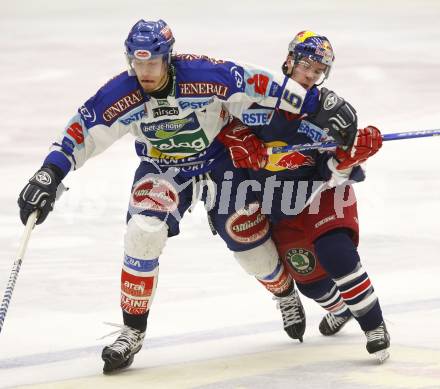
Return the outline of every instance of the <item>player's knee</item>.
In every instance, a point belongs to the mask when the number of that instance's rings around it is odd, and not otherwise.
[[[168,228],[165,222],[162,221],[155,217],[139,215],[134,215],[127,224],[127,229],[125,237],[125,251],[126,255],[136,258],[145,258],[147,259],[159,257],[165,245],[168,234]]]
[[[317,239],[314,243],[315,250],[321,264],[333,279],[349,273],[357,266],[360,261],[356,246],[353,241],[352,236],[352,231],[344,228],[339,228],[328,232]]]
[[[351,229],[345,228],[337,228],[327,232],[316,239],[314,243],[315,249],[324,252],[330,252],[339,253],[342,251],[349,251],[356,250],[356,247],[353,241],[353,233]]]
[[[272,240],[268,239],[262,244],[252,249],[239,252],[234,252],[234,256],[247,273],[258,278],[263,278],[273,273],[277,267],[279,261],[279,257],[275,246]]]

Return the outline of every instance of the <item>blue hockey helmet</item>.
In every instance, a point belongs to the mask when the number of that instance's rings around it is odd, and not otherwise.
[[[328,78],[332,66],[335,59],[333,49],[329,40],[325,36],[321,36],[311,31],[300,31],[289,44],[288,49],[288,55],[293,57],[294,64],[297,64],[302,58],[308,58],[312,60],[323,64],[327,66],[325,73],[325,78]],[[286,74],[287,67],[283,64],[283,72]]]
[[[170,63],[172,50],[175,40],[171,30],[165,21],[161,20],[155,21],[146,21],[141,19],[131,29],[125,42],[125,46],[127,59],[131,68],[131,62],[133,59],[142,60],[148,60],[153,57],[162,56]]]

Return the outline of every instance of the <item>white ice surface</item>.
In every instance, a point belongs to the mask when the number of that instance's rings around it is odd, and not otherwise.
[[[364,336],[354,321],[333,339],[320,336],[317,327],[323,312],[313,301],[302,298],[309,318],[304,344],[289,340],[281,328],[281,319],[268,293],[240,269],[220,239],[211,235],[201,206],[183,219],[181,235],[169,241],[162,257],[159,286],[149,322],[146,344],[127,373],[105,378],[101,373],[100,350],[111,338],[96,340],[112,330],[103,321],[120,322],[119,282],[125,215],[133,172],[137,164],[132,140],[127,137],[65,180],[71,188],[58,203],[46,223],[34,230],[0,338],[0,388],[40,384],[43,388],[126,387],[171,388],[440,388],[440,260],[439,256],[440,210],[440,138],[387,142],[380,153],[369,163],[368,180],[357,187],[361,228],[360,253],[379,296],[392,338],[391,360],[379,367],[366,354]],[[359,112],[360,126],[375,124],[384,132],[440,128],[440,3],[436,1],[301,1],[152,1],[34,1],[16,0],[0,3],[0,180],[0,294],[6,285],[22,231],[16,204],[17,195],[31,174],[39,167],[48,147],[77,108],[107,80],[124,69],[123,42],[130,26],[139,19],[165,19],[175,32],[177,51],[205,54],[219,58],[234,58],[278,70],[285,54],[288,41],[301,29],[313,29],[331,38],[337,58],[327,85],[347,97]]]

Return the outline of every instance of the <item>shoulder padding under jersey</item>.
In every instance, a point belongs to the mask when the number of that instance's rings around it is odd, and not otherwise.
[[[88,100],[78,111],[87,129],[98,124],[109,126],[120,117],[130,110],[143,103],[142,91],[139,84],[135,76],[129,76],[127,72],[123,72],[110,80],[102,87],[98,91],[95,95]]]

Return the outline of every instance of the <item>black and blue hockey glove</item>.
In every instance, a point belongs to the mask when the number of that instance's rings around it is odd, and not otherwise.
[[[357,131],[357,119],[356,110],[347,102],[342,98],[338,96],[335,92],[331,91],[326,88],[322,88],[320,92],[320,103],[317,112],[309,116],[307,120],[321,128],[339,144],[342,146],[352,147]]]
[[[41,224],[45,220],[49,213],[53,208],[56,197],[58,185],[62,182],[58,174],[51,167],[43,167],[38,171],[37,171],[20,193],[18,200],[18,204],[20,209],[20,217],[23,224],[26,225],[28,218],[36,209],[39,213],[36,224]]]

